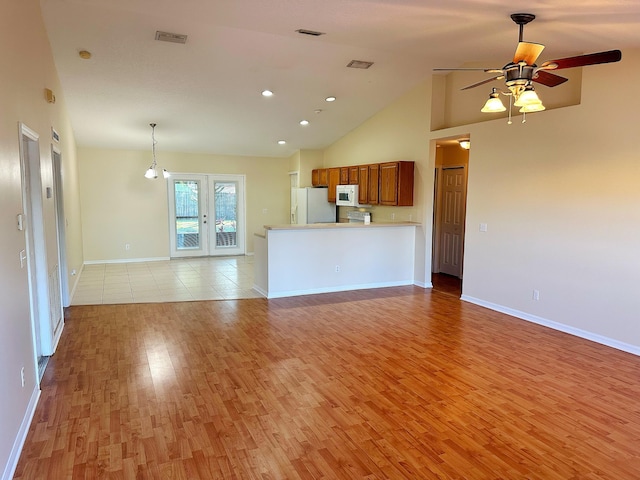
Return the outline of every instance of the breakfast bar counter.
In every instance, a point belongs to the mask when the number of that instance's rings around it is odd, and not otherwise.
[[[329,223],[298,225],[265,225],[265,235],[256,234],[254,241],[255,255],[255,289],[268,298],[275,298],[310,294],[414,284],[416,231],[420,224],[410,222],[368,223]]]

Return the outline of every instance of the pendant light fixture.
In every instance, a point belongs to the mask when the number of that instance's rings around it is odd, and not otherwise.
[[[150,125],[152,129],[152,162],[149,168],[146,172],[144,176],[149,179],[154,179],[158,177],[158,168],[156,158],[156,151],[155,149],[157,141],[155,139],[155,130],[156,124],[152,122]],[[162,169],[162,174],[165,179],[169,178],[170,174],[166,169]]]

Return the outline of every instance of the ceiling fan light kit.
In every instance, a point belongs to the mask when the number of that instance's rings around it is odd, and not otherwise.
[[[526,122],[524,114],[543,111],[545,107],[535,91],[533,82],[550,87],[554,87],[567,81],[567,78],[548,72],[554,70],[621,61],[621,50],[613,50],[548,61],[539,66],[535,63],[545,47],[540,43],[523,42],[523,34],[524,26],[536,18],[534,14],[526,13],[513,13],[510,18],[519,26],[519,41],[512,61],[501,68],[436,68],[435,71],[447,71],[462,70],[466,71],[481,70],[495,76],[462,88],[466,90],[498,80],[505,79],[506,91],[493,87],[488,99],[480,111],[484,113],[493,113],[502,112],[507,109],[499,98],[501,94],[510,97],[508,123],[511,124],[511,106],[520,107],[519,112],[523,113],[522,123]]]

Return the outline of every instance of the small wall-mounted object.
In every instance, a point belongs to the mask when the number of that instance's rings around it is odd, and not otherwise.
[[[56,142],[57,143],[59,143],[60,137],[58,132],[52,127],[51,130],[52,140]]]
[[[52,90],[47,88],[45,88],[45,98],[48,103],[55,104],[56,100],[55,96]]]
[[[48,199],[52,198],[52,187],[48,186],[46,188],[46,198]]]
[[[22,214],[18,214],[17,217],[17,227],[19,231],[23,231],[24,229],[24,215]]]

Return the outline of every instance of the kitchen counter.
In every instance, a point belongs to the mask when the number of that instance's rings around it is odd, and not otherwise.
[[[264,225],[264,235],[256,234],[254,241],[255,289],[268,298],[275,298],[310,294],[415,284],[416,259],[415,255],[416,235],[422,234],[421,224],[410,222],[375,222],[370,224],[358,223],[329,223],[298,225]]]
[[[420,224],[413,222],[374,222],[367,224],[359,222],[350,223],[346,221],[345,222],[333,223],[296,224],[270,225],[265,225],[264,230],[289,230],[312,229],[343,228],[364,228],[387,227],[419,226]]]

